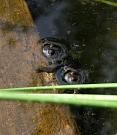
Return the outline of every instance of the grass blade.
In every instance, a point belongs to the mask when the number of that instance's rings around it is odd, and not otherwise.
[[[110,1],[106,0],[95,0],[95,1],[106,4],[112,6],[117,7],[117,3],[115,2]]]
[[[117,96],[109,95],[92,95],[86,94],[88,95],[80,94],[75,95],[77,94],[32,94],[20,93],[0,92],[0,100],[4,100],[25,101],[35,102],[44,103],[50,103],[59,104],[74,105],[91,106],[100,107],[104,107],[117,108]]]
[[[44,91],[49,90],[62,90],[69,89],[70,90],[77,89],[81,90],[79,89],[92,89],[107,88],[105,89],[110,88],[117,88],[117,83],[103,83],[101,84],[86,84],[72,85],[65,85],[51,86],[44,86],[30,87],[18,88],[14,88],[0,89],[0,91],[4,91],[17,92],[33,92],[31,91],[35,92],[44,90]]]

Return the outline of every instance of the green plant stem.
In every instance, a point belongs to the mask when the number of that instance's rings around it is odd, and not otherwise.
[[[117,3],[115,2],[110,1],[106,0],[95,0],[95,1],[109,5],[116,7],[117,7]]]
[[[70,90],[77,89],[81,90],[79,89],[90,89],[105,88],[117,88],[117,83],[103,83],[101,84],[86,84],[72,85],[65,85],[51,86],[44,86],[30,87],[18,88],[14,88],[0,89],[0,91],[4,91],[17,92],[22,92],[20,91],[25,92],[36,92],[34,91],[38,92],[36,91],[49,90],[62,90],[69,89]]]
[[[90,95],[86,94],[88,95],[80,94],[77,95],[73,94],[34,94],[18,93],[2,92],[0,92],[0,100],[6,100],[23,101],[37,102],[42,103],[53,103],[58,104],[75,105],[89,106],[102,107],[106,107],[117,108],[117,96],[107,95]]]

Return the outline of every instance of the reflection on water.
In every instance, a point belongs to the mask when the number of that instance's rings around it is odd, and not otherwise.
[[[77,63],[81,63],[81,68],[84,68],[88,70],[90,74],[89,79],[91,83],[108,82],[117,82],[117,52],[116,54],[117,47],[116,42],[117,44],[117,8],[103,4],[93,2],[93,3],[76,0],[75,1],[69,0],[27,0],[28,4],[34,20],[36,24],[38,32],[41,37],[45,37],[50,36],[48,37],[62,38],[70,43],[71,54]],[[106,109],[97,109],[81,107],[78,107],[78,109],[75,108],[75,112],[78,120],[81,124],[81,128],[82,134],[89,135],[113,135],[117,133],[117,124],[116,126],[117,119],[116,115],[116,110]],[[88,93],[94,93],[117,94],[117,92],[110,90],[104,93],[104,90],[96,91],[89,90]],[[86,92],[81,92],[84,93]]]

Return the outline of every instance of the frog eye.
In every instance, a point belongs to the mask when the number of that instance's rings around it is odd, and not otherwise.
[[[49,49],[48,52],[48,54],[53,55],[55,54],[55,50],[51,49]]]
[[[44,46],[43,48],[43,52],[44,56],[49,57],[50,57],[55,54],[55,53],[54,49],[53,49],[48,46]]]
[[[72,84],[73,83],[77,83],[79,80],[79,76],[77,72],[75,71],[70,71],[64,74],[64,79],[67,83]]]
[[[67,49],[64,44],[63,44],[56,40],[48,39],[44,39],[42,43],[43,43],[42,50],[43,55],[49,60],[47,61],[51,61],[54,65],[55,63],[59,64],[58,61],[62,61],[63,60],[68,56],[68,52]]]
[[[62,51],[61,47],[60,47],[56,45],[45,44],[43,48],[43,54],[47,57],[51,57],[51,59],[58,57],[59,57],[59,56],[62,52]]]
[[[73,73],[72,71],[71,76],[71,81],[74,82],[78,81],[78,74],[77,73]]]

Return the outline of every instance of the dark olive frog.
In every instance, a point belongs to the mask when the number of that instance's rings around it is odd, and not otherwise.
[[[49,66],[47,67],[39,67],[37,70],[37,72],[45,72],[49,73],[54,72],[57,80],[59,84],[75,84],[84,83],[84,78],[83,78],[81,70],[74,69],[71,64],[71,60],[73,61],[70,56],[69,53],[68,49],[67,51],[67,46],[64,44],[58,41],[57,39],[53,38],[45,38],[41,40],[42,44],[41,49],[42,47],[42,53],[47,60],[48,60],[49,64]]]

